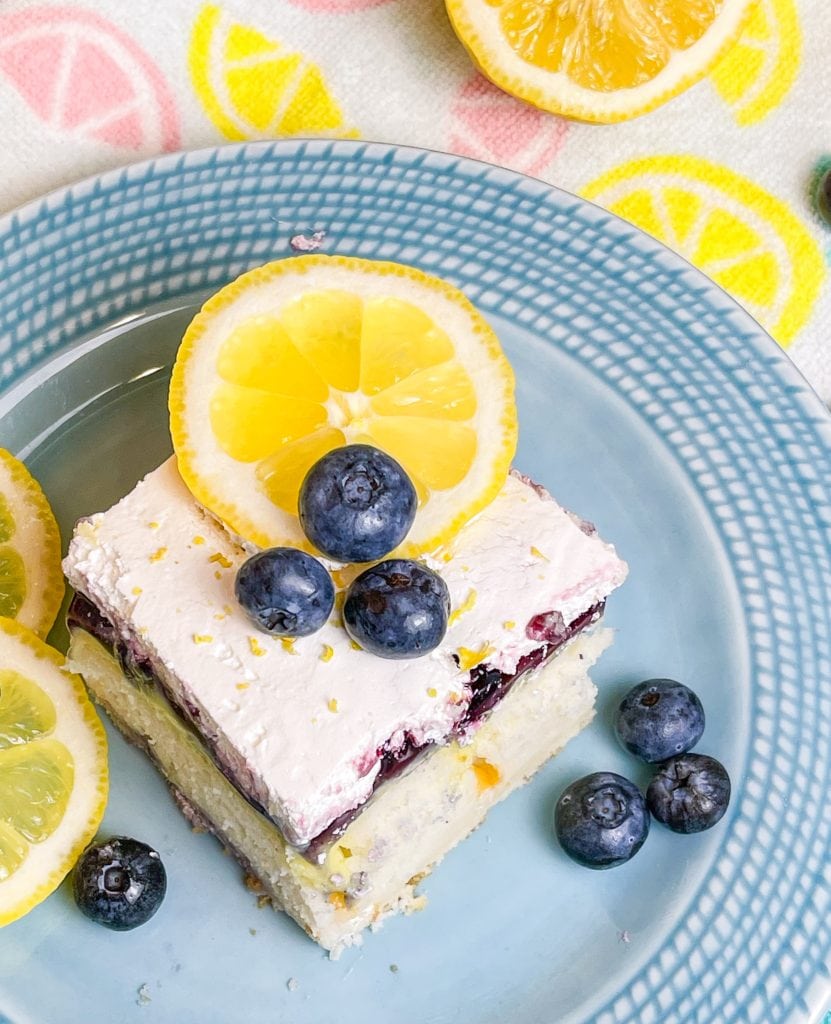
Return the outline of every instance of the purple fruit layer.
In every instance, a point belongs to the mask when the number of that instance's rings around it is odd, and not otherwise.
[[[455,735],[463,738],[496,707],[520,678],[548,661],[562,645],[601,618],[605,603],[601,601],[567,625],[556,611],[535,616],[525,631],[529,637],[540,642],[540,646],[521,658],[514,674],[507,674],[487,664],[478,665],[471,671],[467,685],[472,694],[464,715],[456,726]],[[261,804],[250,796],[250,789],[219,756],[210,736],[200,728],[199,709],[189,703],[183,708],[154,672],[151,664],[134,641],[125,640],[113,624],[83,594],[75,593],[67,614],[68,627],[82,629],[97,639],[118,661],[126,677],[137,685],[154,686],[173,710],[201,742],[217,766],[241,794],[261,813],[273,821]],[[431,748],[432,744],[416,745],[408,735],[403,745],[394,750],[387,746],[378,751],[381,763],[373,788],[373,793],[384,782],[400,774],[412,765]],[[363,804],[339,816],[301,851],[313,862],[322,862],[331,843],[343,834],[362,809]]]

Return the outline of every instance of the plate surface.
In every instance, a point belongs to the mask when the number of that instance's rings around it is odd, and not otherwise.
[[[288,141],[173,156],[81,183],[0,220],[0,443],[23,455],[54,503],[66,539],[77,516],[108,506],[169,452],[165,405],[167,373],[182,331],[199,300],[247,268],[288,254],[296,231],[327,230],[326,251],[411,262],[459,284],[493,322],[517,372],[521,435],[517,464],[596,525],[630,563],[631,578],[609,604],[607,619],[619,635],[594,675],[600,690],[597,721],[446,860],[423,885],[430,902],[423,914],[395,921],[332,963],[289,920],[257,907],[236,866],[210,837],[193,835],[146,760],[111,731],[112,792],[103,831],[140,837],[160,849],[169,874],[168,898],[152,922],[130,934],[106,933],[76,913],[66,887],[0,936],[0,1009],[16,1024],[75,1024],[78,1020],[324,1024],[498,1024],[808,1021],[829,1003],[831,772],[831,495],[831,419],[789,361],[752,320],[695,270],[639,231],[581,200],[504,170],[439,154],[358,143]],[[559,789],[585,771],[611,768],[644,783],[649,776],[615,746],[611,710],[629,684],[656,674],[682,678],[700,693],[709,719],[700,749],[725,761],[735,785],[728,818],[708,834],[680,838],[657,826],[634,861],[612,872],[587,872],[568,861],[551,838],[550,815]]]

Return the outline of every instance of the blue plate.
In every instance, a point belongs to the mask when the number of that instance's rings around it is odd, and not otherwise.
[[[67,537],[75,517],[108,506],[169,452],[165,404],[167,372],[185,324],[200,300],[245,269],[288,254],[294,233],[325,228],[327,251],[410,262],[459,284],[492,320],[517,371],[521,434],[517,464],[598,525],[631,564],[631,577],[608,608],[618,639],[595,673],[600,689],[597,721],[442,864],[424,885],[430,904],[420,915],[395,920],[333,963],[289,921],[258,906],[212,837],[193,835],[145,759],[112,734],[112,793],[103,831],[133,834],[159,847],[169,871],[169,896],[153,922],[129,934],[106,933],[75,912],[66,887],[0,935],[0,1007],[14,1024],[141,1021],[324,1024],[489,1024],[745,1022],[776,1024],[814,1019],[829,1002],[831,767],[831,494],[831,419],[776,344],[719,289],[657,242],[586,202],[514,173],[444,155],[360,143],[287,141],[171,156],[81,183],[0,220],[0,443],[21,454],[43,482]],[[568,862],[550,836],[555,795],[571,778],[596,769],[618,770],[644,784],[649,775],[614,745],[610,711],[630,683],[655,674],[678,677],[700,692],[709,720],[700,748],[725,761],[734,782],[734,799],[726,820],[710,832],[685,838],[655,826],[644,849],[625,867],[597,874]]]

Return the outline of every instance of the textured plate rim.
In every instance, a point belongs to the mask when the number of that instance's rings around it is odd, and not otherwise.
[[[0,266],[3,266],[3,240],[50,211],[92,196],[161,174],[213,161],[217,164],[253,161],[271,154],[277,159],[301,152],[323,159],[340,152],[357,159],[368,157],[422,164],[430,161],[447,173],[464,173],[467,168],[505,190],[514,189],[539,198],[552,197],[562,204],[569,202],[594,211],[593,219],[621,241],[637,239],[637,247],[656,262],[670,267],[723,318],[729,317],[736,330],[783,387],[784,393],[798,404],[804,421],[821,445],[821,454],[826,462],[831,454],[831,421],[824,406],[792,361],[748,314],[718,286],[661,243],[591,203],[538,180],[470,159],[408,147],[364,142],[295,139],[273,142],[268,141],[205,149],[162,156],[86,178],[26,204],[0,218]],[[595,1018],[601,1022],[623,1020],[630,1007],[617,998]],[[831,501],[825,493],[813,500],[816,519],[831,514]],[[803,993],[797,993],[792,1005],[804,1014],[810,1011]],[[50,352],[41,352],[43,358],[25,369],[27,373],[52,357]],[[631,1005],[636,1006],[642,1000],[630,991]],[[826,975],[824,998],[829,986]],[[639,979],[633,979],[631,991]],[[827,959],[828,943],[823,953]],[[646,976],[646,967],[639,974]]]

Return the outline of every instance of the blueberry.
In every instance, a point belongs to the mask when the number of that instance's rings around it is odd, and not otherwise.
[[[428,653],[440,643],[446,631],[450,604],[448,588],[440,576],[422,564],[410,560],[390,559],[369,568],[356,578],[348,589],[343,611],[345,629],[362,648],[378,656],[393,659],[415,658]]]
[[[556,805],[554,819],[556,835],[565,852],[578,863],[594,869],[605,869],[625,863],[641,848],[649,832],[650,820],[645,800],[636,786],[626,778],[611,772],[596,772],[574,781],[563,791]]]
[[[166,872],[158,853],[146,844],[128,837],[114,837],[104,842],[88,846],[76,865],[73,880],[74,898],[81,911],[92,920],[114,930],[125,931],[142,925],[152,917],[160,907],[166,892]]]
[[[334,587],[330,575],[319,561],[302,551],[291,548],[273,548],[259,552],[242,564],[236,576],[235,593],[238,601],[253,623],[262,630],[276,635],[296,637],[309,635],[320,629],[330,616],[334,602]]]
[[[704,732],[705,718],[702,705],[696,694],[682,683],[667,679],[649,679],[633,687],[626,695],[617,709],[614,721],[615,730],[622,745],[631,753],[649,763],[658,763],[674,755],[688,751],[698,742]]]
[[[324,555],[341,562],[368,562],[383,558],[402,542],[414,521],[417,504],[416,490],[402,467],[389,455],[369,445],[357,444],[335,449],[324,456],[309,470],[300,488],[298,508],[301,524],[308,538]]]
[[[722,818],[728,806],[731,793],[730,779],[724,766],[716,759],[706,755],[694,753],[685,753],[671,758],[660,766],[647,791],[647,803],[653,816],[674,831],[687,834],[703,831],[712,827]]]

